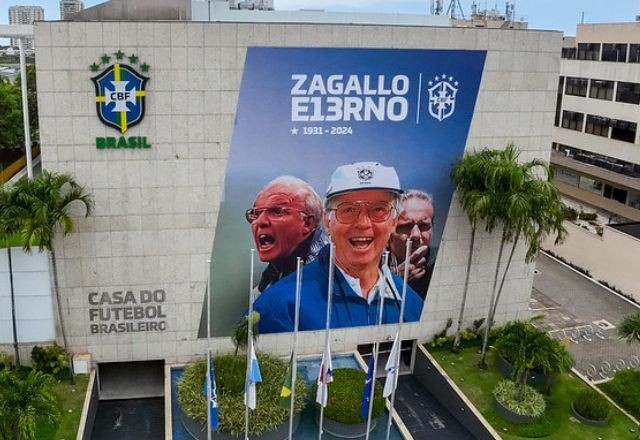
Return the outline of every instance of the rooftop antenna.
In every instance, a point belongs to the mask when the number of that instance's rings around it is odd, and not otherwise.
[[[443,0],[431,0],[431,14],[434,15],[442,15],[443,8],[442,1]]]
[[[457,19],[458,17],[457,15],[459,10],[461,18],[464,20],[465,18],[463,10],[459,0],[451,0],[448,7],[447,12],[446,14],[452,19]]]
[[[579,24],[584,24],[584,19],[585,15],[584,11],[582,11],[581,16],[581,23]]]

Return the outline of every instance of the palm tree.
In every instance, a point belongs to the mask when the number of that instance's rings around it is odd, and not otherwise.
[[[495,223],[492,213],[493,199],[491,193],[487,191],[485,176],[485,164],[498,153],[494,150],[484,150],[466,155],[455,163],[452,169],[451,178],[454,184],[461,204],[469,219],[471,226],[471,235],[464,287],[453,346],[454,351],[459,350],[461,332],[468,291],[478,220],[485,220],[487,229],[492,229]]]
[[[50,259],[54,282],[54,294],[56,301],[64,349],[68,348],[59,292],[56,256],[54,246],[54,237],[59,230],[65,236],[74,230],[75,224],[72,211],[76,205],[83,208],[85,217],[91,213],[93,206],[92,196],[69,175],[45,171],[34,180],[21,179],[10,188],[6,213],[9,218],[13,219],[7,229],[11,231],[16,231],[20,233],[25,251],[30,252],[33,245],[37,245],[40,251],[47,249],[50,253]]]
[[[640,312],[629,315],[624,318],[620,324],[618,328],[618,333],[621,339],[625,339],[627,343],[633,343],[640,344]]]
[[[542,241],[551,233],[556,233],[556,244],[562,240],[566,232],[562,225],[564,218],[564,209],[559,195],[552,182],[553,174],[547,163],[539,160],[533,160],[522,164],[518,163],[519,152],[512,143],[506,149],[494,156],[492,161],[486,163],[486,184],[493,196],[493,220],[502,225],[502,235],[494,277],[493,287],[486,322],[480,359],[478,364],[480,368],[486,368],[486,354],[490,329],[493,325],[496,311],[517,244],[522,237],[529,246],[525,260],[529,262],[536,256]],[[512,242],[511,250],[498,288],[498,281],[504,245],[510,241]]]
[[[258,322],[260,318],[260,313],[256,311],[253,311],[250,320],[248,315],[243,317],[238,321],[231,337],[233,343],[235,347],[235,355],[237,355],[240,349],[246,350],[248,344],[248,340],[249,320],[252,324],[252,338],[255,344],[259,335]]]
[[[54,381],[52,377],[32,369],[23,380],[16,371],[4,370],[0,372],[0,440],[35,440],[37,431],[40,425],[54,425],[61,416],[57,400],[52,388]]]

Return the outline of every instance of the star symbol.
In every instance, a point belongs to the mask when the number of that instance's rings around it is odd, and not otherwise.
[[[147,72],[149,70],[150,66],[145,62],[144,63],[140,65],[140,67],[142,71],[143,72]]]
[[[447,75],[444,73],[440,76],[444,79],[446,79]]]
[[[106,54],[104,54],[101,58],[102,63],[106,64],[110,62],[111,57]]]
[[[436,76],[435,79],[437,81],[441,78],[438,76]]]
[[[94,72],[98,71],[99,67],[99,64],[98,66],[95,62],[89,66],[89,67],[92,72]]]
[[[452,81],[453,79],[453,77],[451,76],[449,76],[449,81]]]
[[[294,128],[296,127],[293,128],[290,130],[292,135],[297,135],[298,133],[298,128]]]
[[[125,54],[120,50],[114,53],[114,54],[117,60],[122,60]]]
[[[433,85],[433,81],[429,81],[428,84],[429,86]]]
[[[132,54],[132,55],[128,57],[130,62],[133,64],[137,63],[139,58],[134,54]]]
[[[455,81],[454,84],[456,87],[460,84],[459,83],[458,81]]]

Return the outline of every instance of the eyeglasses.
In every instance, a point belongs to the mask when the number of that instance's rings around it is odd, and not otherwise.
[[[389,202],[381,201],[377,201],[375,202],[344,202],[338,205],[334,208],[328,208],[328,211],[335,211],[335,215],[338,222],[345,224],[350,224],[355,222],[359,217],[363,207],[366,207],[368,216],[372,222],[379,223],[383,222],[389,219],[394,208]]]
[[[396,228],[396,233],[410,235],[416,225],[421,233],[426,233],[432,229],[432,225],[430,223],[420,222],[407,222],[409,223],[398,224]]]
[[[245,211],[245,217],[248,222],[252,223],[258,219],[263,212],[266,212],[267,218],[271,220],[277,220],[281,219],[286,216],[291,212],[299,212],[303,218],[308,215],[302,210],[286,207],[273,206],[275,207],[255,208],[251,208]]]

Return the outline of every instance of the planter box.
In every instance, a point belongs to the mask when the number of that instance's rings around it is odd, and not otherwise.
[[[194,440],[207,440],[206,424],[201,423],[189,417],[183,413],[182,416],[182,424],[185,429]],[[273,430],[267,431],[259,435],[250,435],[251,439],[268,440],[284,440],[288,439],[289,429],[289,418],[286,421]],[[212,440],[238,440],[239,437],[233,436],[229,433],[217,431],[212,431]],[[294,417],[293,432],[295,433],[300,421],[300,415],[295,413]]]
[[[365,436],[367,423],[366,422],[358,424],[345,424],[329,419],[325,414],[323,421],[323,431],[324,431],[336,437],[343,438],[357,438]],[[377,426],[377,420],[372,418],[369,433]],[[319,413],[317,410],[315,418],[317,424],[319,425]]]
[[[493,406],[495,410],[501,417],[510,422],[514,424],[523,424],[533,422],[540,417],[529,416],[525,415],[520,415],[514,412],[505,406],[493,396]]]
[[[604,426],[608,424],[609,418],[607,418],[603,420],[595,420],[589,419],[579,414],[575,409],[573,403],[571,405],[571,411],[573,416],[582,423],[586,425],[593,426]]]
[[[553,376],[542,373],[535,372],[531,372],[527,379],[527,384],[530,385],[547,386],[551,386],[554,382]],[[495,367],[506,377],[511,377],[514,368],[512,364],[501,356],[496,356]]]

